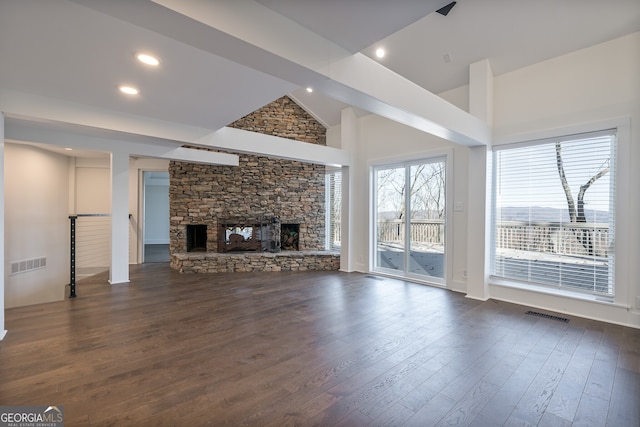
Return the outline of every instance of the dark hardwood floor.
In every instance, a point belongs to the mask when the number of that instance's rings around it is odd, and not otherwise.
[[[363,275],[331,272],[240,273],[211,275],[181,275],[170,271],[166,263],[131,267],[131,284],[108,286],[106,273],[78,282],[77,299],[6,310],[6,325],[9,332],[0,345],[0,405],[63,405],[67,426],[82,425],[154,426],[165,425],[345,426],[528,425],[553,426],[640,426],[640,330],[571,317],[569,323],[528,315],[526,307],[493,301],[479,302],[445,290],[389,279],[380,280]]]
[[[144,263],[157,262],[169,262],[170,256],[169,244],[144,244]]]

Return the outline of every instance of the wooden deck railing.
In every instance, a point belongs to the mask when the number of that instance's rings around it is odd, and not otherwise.
[[[497,225],[496,232],[496,248],[501,249],[510,249],[573,255],[585,255],[606,256],[610,245],[608,224],[598,223],[530,223],[514,221],[505,221]],[[442,220],[413,220],[410,224],[411,239],[415,242],[438,244],[444,244],[444,224]],[[378,223],[378,240],[385,242],[403,242],[405,221],[382,221]]]
[[[609,245],[609,229],[608,224],[600,223],[530,223],[514,221],[505,221],[498,224],[496,231],[496,248],[501,249],[510,249],[570,255],[584,255],[607,256]],[[411,238],[413,242],[436,244],[444,244],[444,220],[413,220],[410,224]],[[378,242],[404,243],[404,230],[405,222],[400,220],[378,221]],[[334,242],[340,242],[340,223],[334,223],[333,234]]]
[[[598,223],[545,223],[539,222],[531,223],[512,221],[500,222],[496,230],[496,247],[500,249],[511,249],[569,255],[590,255],[606,257],[609,249],[609,229],[608,224]]]
[[[444,220],[412,220],[410,224],[411,241],[425,243],[440,244],[444,243]],[[404,232],[405,222],[400,220],[384,221],[378,222],[378,240],[382,242],[404,242]]]

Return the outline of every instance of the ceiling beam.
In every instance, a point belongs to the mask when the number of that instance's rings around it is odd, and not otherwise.
[[[124,139],[107,138],[92,136],[71,131],[57,130],[47,123],[39,123],[13,119],[5,119],[5,141],[15,142],[39,143],[72,148],[114,153],[114,152],[127,153],[131,156],[145,157],[208,164],[238,166],[239,162],[239,156],[233,154],[221,153],[187,148],[179,146],[174,143],[155,140],[151,143],[137,142]]]
[[[335,148],[268,135],[232,128],[226,127],[197,140],[194,145],[204,147],[242,152],[283,159],[300,161],[310,163],[334,166],[347,166],[351,164],[352,158],[348,151]]]
[[[463,145],[486,145],[491,139],[491,128],[484,122],[361,54],[353,55],[345,49],[265,7],[253,1],[206,2],[195,0],[132,0],[125,3],[96,0],[71,0],[110,15],[200,49],[303,87],[311,86],[320,93],[390,119]]]

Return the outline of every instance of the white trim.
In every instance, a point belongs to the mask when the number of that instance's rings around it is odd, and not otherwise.
[[[537,141],[551,139],[566,136],[597,132],[610,129],[620,128],[621,126],[630,125],[631,119],[627,116],[621,116],[601,120],[575,124],[566,126],[551,128],[511,135],[505,135],[496,137],[493,142],[493,149],[497,149],[499,145],[518,143],[524,143],[530,141]]]
[[[0,330],[0,341],[2,341],[6,335],[7,334],[7,330]],[[3,310],[5,309],[3,308],[2,308]]]
[[[635,328],[640,328],[640,313],[632,311],[628,307],[599,301],[591,301],[543,292],[503,286],[490,285],[491,299],[538,309],[571,315],[573,316]]]
[[[631,166],[630,161],[632,140],[631,139],[631,117],[625,116],[594,121],[498,138],[494,143],[493,149],[498,149],[497,145],[524,143],[582,134],[604,131],[614,129],[616,136],[616,172],[615,217],[616,229],[615,233],[614,302],[605,302],[572,295],[551,292],[546,288],[541,288],[537,291],[516,286],[503,286],[492,279],[489,285],[491,298],[519,304],[525,304],[533,307],[563,312],[563,307],[554,307],[552,302],[549,306],[530,304],[529,299],[526,295],[545,295],[551,302],[556,297],[572,301],[576,304],[575,308],[567,313],[596,320],[619,324],[636,328],[640,327],[640,313],[632,310],[633,303],[639,295],[633,286],[636,282],[629,277],[631,261],[628,254],[631,244],[628,230],[631,218],[629,210],[629,199],[632,189],[630,179]],[[606,306],[611,309],[624,310],[629,318],[637,317],[638,322],[620,320],[611,311],[607,310],[612,317],[592,315],[584,305],[595,303]],[[506,298],[495,295],[496,292],[504,293],[503,289],[508,289],[517,293],[525,292],[525,298]],[[493,177],[490,188],[494,188]]]
[[[573,141],[577,139],[593,139],[606,136],[615,136],[617,133],[617,129],[615,128],[604,129],[590,132],[584,132],[571,134],[567,134],[554,137],[530,140],[503,144],[493,147],[493,151],[499,151],[545,144],[551,144],[559,142],[566,142]]]
[[[134,156],[138,156],[210,164],[217,164],[233,166],[238,166],[239,162],[238,156],[233,154],[213,152],[182,147],[176,142],[163,139],[149,139],[142,142],[132,135],[130,140],[126,140],[127,136],[122,136],[122,139],[97,137],[66,131],[59,131],[49,125],[32,122],[15,121],[9,123],[5,131],[5,139],[21,142],[36,142],[45,144],[104,152],[126,152]]]
[[[449,289],[445,284],[441,282],[433,281],[422,279],[418,275],[406,276],[399,276],[390,272],[396,271],[394,270],[382,268],[386,271],[370,271],[362,274],[366,274],[383,277],[400,281],[435,287],[447,290],[452,290],[457,291],[454,289]],[[422,276],[425,277],[431,277],[429,276]],[[457,292],[463,292],[462,290]]]
[[[369,182],[369,224],[368,243],[369,261],[367,270],[373,274],[380,274],[402,280],[442,287],[448,289],[453,289],[453,264],[449,259],[453,249],[453,216],[454,158],[454,152],[453,148],[440,149],[414,153],[410,153],[376,159],[370,159],[367,163]],[[398,271],[381,267],[375,267],[377,235],[376,226],[377,192],[375,188],[375,171],[380,168],[406,167],[410,165],[438,159],[444,159],[445,165],[445,250],[443,256],[443,268],[444,278],[438,278],[434,277],[430,280],[426,280],[425,276],[408,273],[408,256],[404,257],[405,264],[402,271]],[[405,241],[409,241],[408,237],[411,230],[405,228]],[[405,193],[405,206],[408,206],[408,200],[411,194]]]
[[[190,145],[248,153],[278,158],[326,165],[341,166],[350,166],[353,160],[351,153],[346,150],[310,143],[228,127],[225,127],[199,139]]]
[[[387,156],[378,158],[368,159],[367,165],[369,169],[380,166],[391,166],[398,165],[409,162],[418,161],[431,158],[453,156],[453,148],[444,148],[400,154],[395,156]]]
[[[144,243],[145,245],[160,244],[169,244],[171,240],[167,239],[151,239],[153,240],[145,241]]]
[[[326,250],[330,249],[330,212],[331,208],[330,203],[330,173],[325,169],[325,192],[324,196],[325,202],[325,241],[324,246]]]
[[[587,302],[604,304],[608,306],[614,306],[625,309],[630,309],[629,305],[624,305],[616,304],[612,298],[600,297],[596,295],[584,292],[574,291],[567,288],[560,288],[541,286],[531,284],[500,279],[495,277],[490,277],[489,287],[503,287],[521,290],[523,291],[575,300],[579,300]]]
[[[0,235],[2,238],[3,243],[0,247],[0,260],[3,260],[0,264],[0,339],[2,339],[6,333],[5,326],[5,291],[6,287],[5,274],[5,243],[5,183],[5,137],[5,114],[0,110]]]

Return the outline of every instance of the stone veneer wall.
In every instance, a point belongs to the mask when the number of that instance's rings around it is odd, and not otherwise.
[[[326,129],[303,109],[289,98],[285,96],[228,125],[229,127],[306,142],[321,145],[326,145]]]
[[[186,224],[207,224],[207,252],[217,252],[217,240],[218,224],[228,219],[241,218],[250,219],[254,218],[279,216],[281,223],[300,223],[300,251],[316,251],[324,249],[325,217],[325,166],[239,153],[239,158],[239,167],[198,164],[172,161],[169,166],[170,184],[170,251],[172,255],[172,266],[176,269],[178,261],[177,255],[186,253]],[[287,97],[283,97],[228,126],[317,144],[326,145],[326,129]]]
[[[300,250],[320,250],[324,248],[325,217],[324,182],[324,170],[321,166],[241,154],[239,167],[207,165],[179,162],[171,162],[169,167],[170,183],[170,253],[186,252],[186,224],[207,224],[207,251],[217,252],[217,239],[218,225],[228,219],[258,219],[262,216],[267,217],[279,216],[281,223],[291,223],[300,224]]]

